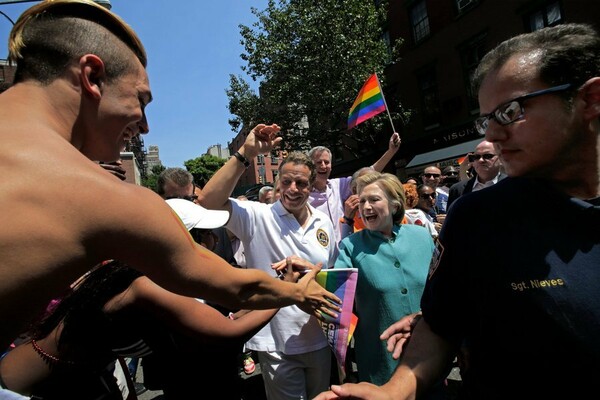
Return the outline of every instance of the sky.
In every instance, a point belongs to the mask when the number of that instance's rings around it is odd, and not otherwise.
[[[240,68],[246,63],[239,57],[243,50],[240,41],[239,24],[250,26],[257,19],[251,12],[251,6],[264,11],[268,0],[220,0],[212,1],[190,0],[111,0],[112,10],[130,24],[140,37],[148,54],[148,72],[154,100],[146,109],[150,130],[149,134],[143,136],[146,149],[151,145],[158,145],[160,158],[165,167],[183,167],[183,162],[205,154],[209,146],[220,144],[224,147],[236,136],[227,121],[232,117],[227,108],[228,100],[225,92],[229,85],[229,74],[240,75],[256,87]],[[8,20],[0,15],[0,58],[6,59],[8,52],[7,44],[9,31],[12,26]],[[23,11],[35,3],[27,2],[15,4],[0,4],[0,10],[15,22]]]

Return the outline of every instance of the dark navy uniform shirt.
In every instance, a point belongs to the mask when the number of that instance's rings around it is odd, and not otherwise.
[[[492,187],[458,199],[446,219],[438,245],[439,263],[433,262],[422,300],[423,315],[433,331],[457,346],[464,344],[469,350],[470,369],[463,371],[464,387],[472,399],[563,398],[577,398],[584,393],[597,393],[600,379],[600,207],[593,203],[571,198],[544,182],[519,178],[507,178]]]

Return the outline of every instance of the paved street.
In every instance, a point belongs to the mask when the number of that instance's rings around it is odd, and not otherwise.
[[[255,372],[250,375],[246,375],[243,371],[239,374],[244,381],[244,393],[243,400],[266,400],[260,368],[260,364],[257,363]],[[138,400],[162,400],[164,397],[162,391],[151,391],[149,390],[138,396]],[[137,372],[136,381],[139,382],[143,382],[143,366],[140,365]]]
[[[251,375],[247,375],[240,371],[240,375],[244,382],[245,389],[242,400],[266,400],[259,363],[257,363],[255,372]],[[458,387],[458,382],[460,382],[460,374],[459,369],[455,366],[448,376],[448,381],[449,387],[447,392],[449,400],[456,398]],[[162,391],[149,391],[149,390],[138,396],[138,400],[163,400],[163,395]],[[143,382],[143,366],[140,365],[137,372],[136,381],[139,382]]]

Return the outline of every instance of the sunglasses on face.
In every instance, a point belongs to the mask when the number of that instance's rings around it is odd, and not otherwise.
[[[440,174],[432,173],[424,173],[423,176],[427,178],[439,178],[441,175]]]
[[[479,117],[474,122],[476,130],[482,135],[485,135],[489,125],[489,121],[493,119],[499,124],[504,126],[523,118],[525,112],[523,102],[528,99],[547,94],[555,93],[564,91],[572,87],[572,84],[565,84],[541,90],[520,96],[500,105],[490,113]]]
[[[424,193],[419,195],[420,198],[425,200],[430,199],[435,199],[436,197],[436,193]]]
[[[495,154],[487,153],[485,154],[480,154],[482,155],[476,154],[469,154],[468,157],[469,162],[472,163],[479,160],[483,158],[484,161],[490,160],[497,156]]]

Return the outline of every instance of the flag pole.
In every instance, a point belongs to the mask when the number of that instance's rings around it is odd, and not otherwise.
[[[390,123],[393,129],[393,132],[396,132],[396,130],[393,123],[390,112],[385,99],[384,93],[383,91],[377,75],[377,73],[375,73],[377,83],[380,91],[382,95],[382,100],[383,98],[384,103],[388,116]]]

